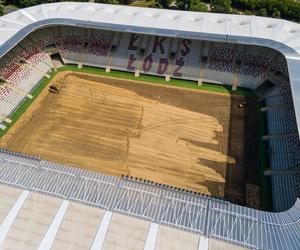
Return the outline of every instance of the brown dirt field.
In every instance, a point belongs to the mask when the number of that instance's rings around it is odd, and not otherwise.
[[[50,93],[47,87],[25,113],[1,140],[0,146],[12,150],[42,157],[43,159],[119,176],[123,174],[148,179],[153,181],[209,194],[228,197],[232,195],[242,202],[244,198],[244,187],[247,176],[245,169],[246,163],[253,156],[247,157],[244,146],[245,142],[244,132],[246,112],[235,107],[237,103],[246,101],[244,97],[213,93],[138,82],[69,72],[59,72],[51,82],[62,86],[59,94]],[[230,125],[234,116],[234,126]],[[229,135],[233,138],[229,143],[228,139]],[[233,109],[236,114],[231,114]]]

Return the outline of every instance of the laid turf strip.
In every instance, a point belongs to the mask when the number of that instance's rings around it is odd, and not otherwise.
[[[170,78],[172,79],[169,82],[165,81],[165,78],[161,76],[146,75],[142,74],[138,77],[135,77],[133,72],[128,72],[113,70],[109,73],[106,73],[104,69],[86,66],[81,69],[78,69],[77,65],[66,65],[58,69],[58,71],[63,71],[68,70],[87,73],[104,76],[121,78],[124,79],[135,80],[152,83],[156,83],[166,85],[182,87],[186,88],[203,90],[221,93],[234,94],[244,96],[248,96],[253,98],[257,98],[255,94],[252,90],[245,88],[240,87],[235,91],[231,90],[231,86],[208,83],[204,82],[202,86],[198,86],[197,81]]]

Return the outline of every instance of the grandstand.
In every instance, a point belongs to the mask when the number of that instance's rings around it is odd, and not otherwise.
[[[132,72],[136,77],[147,74],[161,76],[167,81],[174,78],[195,81],[200,86],[207,82],[230,86],[234,91],[241,87],[253,90],[259,98],[261,116],[266,120],[266,126],[261,137],[261,151],[266,152],[267,162],[264,174],[270,178],[271,183],[273,212],[266,212],[240,206],[218,199],[184,190],[180,191],[138,180],[113,177],[52,163],[41,159],[3,150],[0,154],[0,182],[27,190],[35,191],[105,209],[135,216],[155,223],[167,225],[186,230],[206,237],[219,239],[246,247],[257,249],[298,249],[300,244],[299,229],[300,204],[297,199],[300,195],[300,158],[299,126],[300,122],[299,99],[299,25],[291,22],[266,18],[150,9],[87,3],[66,3],[40,5],[15,12],[4,16],[0,22],[1,44],[0,49],[0,128],[5,132],[13,121],[13,117],[25,101],[34,98],[32,94],[38,87],[42,79],[49,78],[50,71],[56,71],[55,60],[59,59],[64,64],[74,64],[81,68],[87,66],[104,68],[107,73],[114,70]],[[0,219],[0,232],[3,227]]]

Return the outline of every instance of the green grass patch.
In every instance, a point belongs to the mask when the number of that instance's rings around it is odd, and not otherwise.
[[[265,143],[262,138],[264,134],[266,126],[267,126],[266,121],[266,116],[265,112],[261,112],[260,110],[262,106],[259,104],[257,104],[257,109],[259,121],[259,151],[260,171],[259,173],[260,177],[261,195],[261,199],[262,209],[266,211],[272,211],[272,199],[271,182],[271,178],[267,176],[264,175],[264,170],[268,169],[267,158],[266,146]]]
[[[156,83],[168,86],[182,87],[185,88],[202,90],[221,93],[238,95],[251,97],[256,99],[257,97],[255,93],[250,89],[238,87],[236,91],[232,91],[231,86],[209,83],[204,82],[202,86],[198,86],[197,81],[170,78],[172,79],[169,82],[165,81],[165,78],[161,76],[147,75],[141,74],[138,78],[134,76],[134,73],[121,71],[113,70],[109,73],[106,73],[104,69],[92,67],[88,67],[86,66],[81,69],[78,69],[77,65],[67,65],[59,69],[59,71],[72,70],[70,71],[89,73],[103,76],[114,77],[131,80],[136,80],[151,83]]]

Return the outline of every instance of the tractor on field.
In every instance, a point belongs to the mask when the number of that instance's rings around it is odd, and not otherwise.
[[[49,91],[51,93],[59,94],[60,92],[60,87],[56,84],[52,84],[51,86],[50,84]]]

